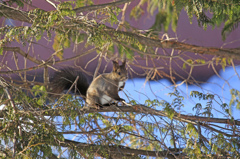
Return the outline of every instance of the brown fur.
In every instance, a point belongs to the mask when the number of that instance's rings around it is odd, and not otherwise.
[[[120,98],[118,94],[118,91],[123,89],[123,88],[128,77],[127,71],[125,65],[126,65],[126,61],[125,59],[122,65],[120,65],[115,61],[113,61],[113,70],[111,73],[107,73],[99,75],[98,77],[93,80],[89,87],[87,91],[87,97],[86,101],[89,106],[95,106],[99,104],[101,105],[110,104],[115,101],[122,101],[125,99]],[[120,82],[121,83],[123,83],[123,85],[119,87]]]

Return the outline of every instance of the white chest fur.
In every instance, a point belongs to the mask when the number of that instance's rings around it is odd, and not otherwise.
[[[118,87],[119,88],[125,85],[123,84],[126,82],[120,81]]]
[[[100,103],[101,105],[108,104],[112,102],[112,98],[106,95],[103,95],[100,99]]]

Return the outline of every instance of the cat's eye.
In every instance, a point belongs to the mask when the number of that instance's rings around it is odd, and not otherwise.
[[[121,75],[121,72],[118,72],[119,75]]]

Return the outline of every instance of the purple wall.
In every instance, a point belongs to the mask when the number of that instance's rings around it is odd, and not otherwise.
[[[180,41],[201,46],[212,47],[226,47],[230,48],[239,47],[239,42],[231,43],[232,42],[239,39],[240,35],[240,31],[238,28],[230,34],[224,42],[222,41],[221,32],[221,28],[215,28],[213,31],[210,26],[206,31],[199,27],[196,19],[194,17],[191,25],[189,21],[186,13],[183,9],[179,18],[177,30],[176,34],[170,29],[168,33],[170,38],[176,38]],[[17,46],[21,47],[23,51],[28,52],[30,55],[35,57],[40,60],[45,60],[49,58],[54,51],[52,47],[53,42],[48,42],[43,39],[38,42],[40,44],[32,44],[32,47],[28,48],[26,47],[22,47],[17,43],[13,43],[8,46]],[[129,6],[126,13],[126,21],[130,23],[133,26],[139,29],[149,29],[154,23],[155,19],[155,15],[151,16],[150,14],[146,13],[142,15],[140,19],[136,21],[134,18],[130,18],[129,14],[132,8],[136,5],[138,1],[133,1]],[[212,75],[215,74],[211,67],[206,66],[204,67],[195,67],[192,74],[196,80],[205,81]],[[79,65],[84,67],[89,60],[96,56],[96,53],[92,53],[76,61],[77,62],[72,61],[59,65],[54,65],[57,67],[61,67]],[[0,56],[0,61],[4,66],[8,65],[7,66],[14,70],[17,69],[15,65],[14,61],[12,57],[13,53],[11,52],[5,52],[3,56]],[[28,8],[24,8],[27,10],[35,8],[33,6],[38,7],[45,10],[51,10],[55,9],[44,0],[33,0],[33,4]],[[65,49],[64,52],[64,58],[72,57],[77,54],[86,50],[82,45],[76,47],[78,48],[73,51],[73,43],[71,48]],[[189,68],[182,70],[182,62],[178,62],[177,64],[173,64],[173,68],[182,76],[186,78],[188,74]],[[97,65],[97,60],[95,60],[89,64],[86,71],[94,72]],[[24,60],[19,54],[18,59],[18,64],[20,68],[24,68]],[[187,53],[190,57],[203,58],[212,58],[212,56],[199,56],[192,53]],[[146,64],[144,59],[138,59],[139,65],[146,65]],[[35,66],[35,64],[31,62],[27,61],[27,68]],[[136,67],[132,66],[139,73],[143,73],[143,70]],[[108,65],[106,72],[111,71],[111,64]],[[40,74],[35,70],[28,73],[32,74]],[[156,62],[156,66],[161,66],[164,64],[160,62]],[[100,72],[102,72],[105,67],[105,63],[103,63]],[[21,25],[23,24],[15,21],[13,25]],[[168,68],[164,70],[159,70],[168,73],[169,73]],[[142,77],[132,73],[133,77]],[[221,67],[220,65],[217,68],[218,71]],[[96,1],[97,3],[99,2],[103,3],[103,1]],[[181,80],[180,78],[176,77],[177,80]],[[224,46],[227,42],[231,44],[229,44]],[[184,58],[188,60],[188,57]],[[171,50],[166,50],[169,52]],[[148,65],[151,66],[151,63]],[[164,66],[167,67],[167,65]]]

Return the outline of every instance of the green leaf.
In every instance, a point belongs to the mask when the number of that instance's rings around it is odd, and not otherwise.
[[[167,31],[168,29],[169,28],[165,28],[164,25],[166,22],[167,24],[167,16],[168,16],[166,12],[166,11],[163,10],[161,11],[157,14],[155,18],[155,22],[153,26],[151,28],[152,30],[157,31],[162,31],[162,30],[164,26],[164,31]]]
[[[82,0],[76,0],[76,4],[75,8],[83,7],[84,6],[84,2],[86,1]]]
[[[189,60],[186,60],[189,64],[193,64],[193,60],[191,59],[187,59]]]
[[[170,105],[166,105],[166,108],[165,106],[164,110],[167,114],[168,117],[172,120],[175,114],[175,112],[173,108],[172,109]]]
[[[3,47],[0,47],[0,55],[3,55]]]
[[[142,44],[138,42],[136,42],[137,47],[138,45],[139,50],[142,50],[143,48]]]
[[[223,71],[225,71],[225,67],[227,66],[226,62],[226,58],[222,58],[221,64],[222,66]]]
[[[183,63],[183,67],[181,68],[186,69],[186,63]]]
[[[35,37],[36,41],[38,41],[42,38],[42,34],[37,34]]]
[[[70,44],[70,40],[67,38],[65,38],[64,41],[64,48],[69,48],[71,43]]]
[[[132,8],[130,15],[130,17],[135,19],[136,21],[144,12],[144,11],[141,7],[137,6],[133,7],[135,8]]]

